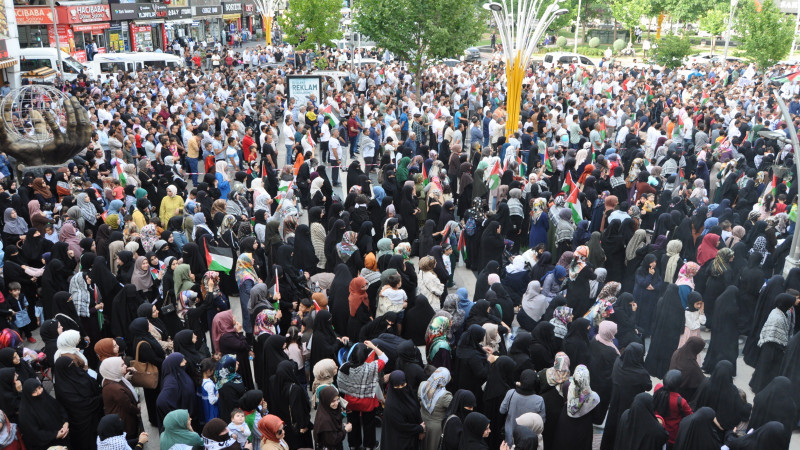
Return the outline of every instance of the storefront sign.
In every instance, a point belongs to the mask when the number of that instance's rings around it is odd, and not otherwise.
[[[313,93],[316,99],[321,99],[321,77],[317,76],[287,76],[288,90],[288,98],[295,98],[295,104],[298,107],[306,105]]]
[[[111,5],[111,16],[113,20],[149,20],[166,18],[168,14],[168,8],[160,4],[132,4],[115,4]],[[184,8],[175,8],[180,9]]]
[[[53,25],[47,27],[48,31],[48,37],[51,47],[56,47],[56,27],[58,34],[59,44],[62,51],[69,53],[75,50],[74,39],[74,34],[69,25],[62,25],[52,26]]]
[[[77,32],[89,32],[97,34],[110,27],[110,23],[101,23],[99,24],[73,25],[73,30]]]
[[[0,58],[8,58],[9,56],[5,38],[4,40],[0,40]]]
[[[52,25],[54,22],[52,13],[50,8],[38,7],[17,7],[13,10],[15,11],[16,20],[18,25]]]
[[[192,7],[171,7],[167,9],[167,20],[190,19],[192,16]]]
[[[242,3],[224,3],[222,4],[223,8],[223,14],[230,14],[241,13],[242,11]]]
[[[255,5],[251,4],[245,4],[243,5],[244,9],[243,10],[246,16],[249,16],[254,14],[255,12]]]
[[[60,23],[80,23],[101,22],[111,20],[111,15],[109,5],[105,4],[98,4],[94,5],[66,6],[59,6],[57,9],[58,18]]]
[[[218,5],[216,6],[194,6],[194,16],[197,17],[214,16],[218,16],[222,14],[222,7]]]

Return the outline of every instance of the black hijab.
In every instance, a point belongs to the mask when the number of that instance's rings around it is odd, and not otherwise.
[[[476,412],[470,412],[463,421],[463,429],[459,446],[460,449],[471,450],[477,450],[490,449],[484,440],[483,435],[486,429],[490,425],[490,420],[483,414]]]
[[[726,430],[731,430],[743,420],[740,413],[744,403],[741,398],[738,389],[733,382],[734,369],[731,361],[721,360],[716,365],[711,375],[700,387],[692,404],[693,409],[698,409],[707,406],[714,410],[719,423]]]
[[[17,391],[15,379],[17,375],[15,369],[10,367],[0,369],[0,410],[6,413],[10,421],[16,423],[20,405],[21,397],[20,392]]]
[[[668,439],[668,433],[656,418],[653,397],[648,393],[644,392],[636,395],[629,409],[623,413],[617,426],[615,449],[661,450]]]
[[[555,354],[559,351],[560,347],[556,339],[554,331],[555,327],[551,322],[540,321],[534,328],[532,334],[532,342],[530,348],[530,355],[536,370],[542,370],[553,366]]]
[[[490,366],[483,399],[485,401],[504,397],[507,392],[515,386],[514,373],[516,365],[513,359],[504,355],[497,358],[494,363]]]
[[[718,450],[722,445],[719,435],[719,428],[714,424],[715,412],[711,408],[703,407],[681,420],[675,444],[672,450]]]
[[[301,224],[296,227],[293,248],[293,265],[297,268],[312,268],[316,267],[319,261],[316,255],[311,239],[310,229],[309,225]]]
[[[589,348],[589,328],[591,324],[588,319],[582,317],[573,321],[570,325],[563,342],[563,346],[564,352],[570,357],[570,371],[573,372],[578,365],[582,364],[588,366],[591,356]]]
[[[771,421],[778,421],[784,425],[784,435],[788,441],[791,437],[792,431],[798,420],[798,405],[795,404],[794,398],[791,394],[792,390],[792,385],[790,380],[782,376],[778,376],[772,380],[769,384],[756,394],[753,400],[753,407],[749,425],[752,428],[758,428]]]

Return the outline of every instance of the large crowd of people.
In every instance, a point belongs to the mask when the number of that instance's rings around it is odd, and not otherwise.
[[[571,64],[532,67],[524,78],[520,121],[509,128],[502,61],[430,66],[417,90],[402,63],[360,67],[349,80],[325,80],[321,96],[301,104],[287,96],[286,75],[304,73],[289,46],[247,49],[249,59],[222,48],[237,63],[110,74],[63,84],[62,89],[86,106],[93,128],[91,144],[62,168],[26,169],[3,164],[0,197],[3,248],[0,320],[0,445],[10,449],[140,450],[156,437],[143,432],[145,421],[158,430],[161,450],[219,449],[588,449],[619,450],[787,449],[800,417],[800,268],[784,274],[797,215],[796,151],[779,136],[800,123],[799,81],[772,86],[769,77],[740,62],[673,72],[606,59],[597,68]],[[740,358],[755,369],[746,392],[734,385]],[[772,87],[788,102],[792,124],[778,109]],[[472,270],[475,288],[456,285]],[[321,53],[335,63],[340,54]]]

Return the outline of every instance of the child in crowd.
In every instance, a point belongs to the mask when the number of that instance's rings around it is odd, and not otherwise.
[[[245,422],[245,414],[243,410],[239,408],[234,408],[231,413],[231,421],[227,427],[230,433],[231,437],[235,438],[242,448],[247,444],[249,436],[251,435],[250,427]]]
[[[679,344],[679,348],[683,346],[690,337],[695,336],[700,337],[700,329],[706,322],[706,317],[704,314],[704,301],[700,300],[690,304],[685,312],[685,329],[683,334],[680,338]],[[701,355],[698,353],[698,364],[702,364]]]
[[[377,317],[381,316],[388,312],[398,312],[398,321],[402,321],[404,314],[404,310],[407,306],[407,294],[401,289],[402,283],[402,277],[398,274],[393,274],[389,276],[387,284],[381,289],[376,316]]]
[[[33,331],[35,330],[36,326],[31,319],[28,312],[28,301],[21,292],[21,285],[15,281],[9,283],[9,294],[7,299],[11,310],[14,312],[11,320],[19,331],[22,337],[31,343],[36,343],[36,339],[32,335]]]
[[[203,409],[203,414],[204,422],[208,423],[211,419],[219,417],[218,395],[213,375],[216,368],[216,362],[211,358],[205,358],[200,363],[203,378],[200,389],[200,393]]]
[[[302,336],[298,327],[292,325],[288,330],[286,336],[287,337],[286,344],[287,346],[286,353],[290,359],[296,362],[297,366],[297,371],[296,376],[298,380],[302,380],[301,384],[305,389],[307,386],[305,372],[305,366],[303,358]]]
[[[56,233],[52,224],[47,224],[45,227],[45,239],[53,243],[55,243],[59,242],[58,234]]]

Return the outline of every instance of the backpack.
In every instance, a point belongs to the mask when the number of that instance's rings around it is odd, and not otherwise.
[[[466,232],[467,236],[474,236],[476,232],[477,226],[477,224],[474,218],[475,217],[470,217],[466,220],[464,230]]]

